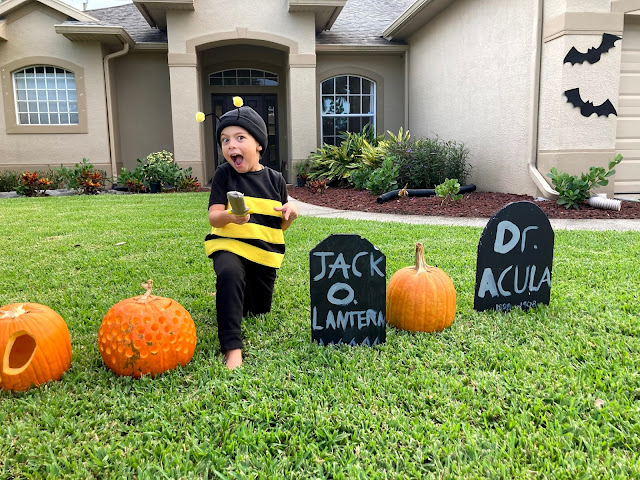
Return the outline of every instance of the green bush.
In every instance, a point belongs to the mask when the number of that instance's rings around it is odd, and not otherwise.
[[[361,190],[365,190],[367,182],[373,171],[374,170],[370,168],[366,167],[351,172],[350,181],[354,188]]]
[[[374,170],[371,173],[366,183],[366,188],[374,195],[379,195],[394,189],[397,185],[398,167],[393,164],[393,158],[385,158],[380,167]]]
[[[590,167],[589,172],[580,174],[580,176],[559,172],[554,166],[547,176],[551,178],[553,186],[559,195],[557,203],[568,208],[578,209],[580,204],[590,197],[594,188],[608,185],[608,177],[612,176],[615,172],[614,167],[622,161],[623,156],[619,154],[608,164],[608,172],[602,167]]]
[[[460,188],[460,184],[457,179],[447,179],[441,184],[435,187],[435,191],[436,197],[443,198],[442,205],[449,198],[454,201],[460,200],[463,195],[459,194]]]
[[[329,183],[334,182],[349,181],[353,171],[369,167],[378,167],[381,162],[376,162],[368,165],[363,158],[363,152],[372,151],[384,137],[375,135],[374,127],[368,123],[360,133],[343,132],[340,137],[342,142],[336,146],[325,144],[310,155],[310,172],[308,176],[309,180],[324,179]],[[367,159],[373,158],[370,154]]]
[[[15,191],[20,184],[20,172],[11,170],[4,171],[0,171],[0,192],[6,192]]]
[[[176,187],[182,181],[183,175],[182,170],[175,161],[172,153],[165,150],[151,153],[143,160],[137,158],[138,166],[141,170],[143,177],[145,186],[149,187],[151,183],[160,182],[164,187],[169,186]]]
[[[407,137],[394,142],[389,142],[386,154],[395,157],[395,165],[399,167],[398,184],[408,185],[408,188],[433,188],[445,182],[446,179],[455,178],[464,184],[471,169],[468,163],[469,152],[463,143],[454,141],[444,141],[438,138],[423,138],[412,141]]]

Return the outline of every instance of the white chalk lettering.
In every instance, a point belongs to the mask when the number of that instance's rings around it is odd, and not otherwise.
[[[526,290],[528,281],[529,280],[530,266],[527,266],[526,269],[525,277],[524,279],[523,286],[520,290],[518,287],[519,268],[516,264],[515,268],[514,281],[514,290],[516,294],[518,294],[522,293]]]
[[[501,295],[505,296],[509,296],[512,294],[509,292],[504,290],[502,286],[502,282],[505,276],[508,272],[513,266],[509,266],[503,271],[499,277],[498,282],[498,289]]]
[[[327,258],[335,255],[335,252],[314,252],[313,255],[319,257],[321,262],[321,271],[312,279],[315,281],[321,280],[326,276],[331,279],[337,271],[335,270],[340,270],[344,279],[349,279],[349,268],[355,277],[362,277],[362,271],[357,268],[357,262],[360,257],[367,256],[369,252],[364,251],[355,254],[350,265],[345,259],[343,253],[339,253],[334,262],[327,265]],[[370,255],[370,276],[378,275],[385,278],[385,276],[377,265],[384,260],[384,256],[375,259],[373,252]]]
[[[510,265],[502,271],[498,278],[497,283],[492,270],[488,267],[484,269],[478,289],[478,298],[485,298],[487,292],[494,298],[500,296],[508,297],[513,294],[503,286],[503,282],[508,273],[513,269],[514,270],[513,289],[513,293],[520,294],[526,291],[537,292],[544,282],[550,289],[551,285],[551,275],[549,267],[545,267],[542,275],[537,284],[535,283],[536,265],[527,265],[524,271],[524,277],[520,279],[522,267],[517,265]]]
[[[526,234],[529,230],[540,228],[537,226],[530,226],[525,228],[521,235],[518,226],[507,220],[503,220],[498,224],[496,232],[496,238],[494,244],[494,251],[497,253],[505,254],[509,252],[517,245],[522,237],[521,248],[521,252],[525,252]],[[504,243],[505,239],[505,234],[507,231],[511,233],[511,239],[506,243]]]
[[[360,252],[354,256],[352,263],[352,270],[353,274],[357,277],[362,277],[362,273],[356,269],[356,263],[359,257],[368,255],[367,254],[367,252]]]
[[[315,276],[313,280],[317,281],[323,278],[326,272],[325,257],[332,256],[335,254],[332,252],[314,252],[313,255],[320,257],[321,261],[321,271],[319,274]]]
[[[374,256],[373,251],[370,256],[371,267],[371,271],[370,275],[374,277],[374,270],[380,277],[385,277],[384,273],[376,266],[383,260],[384,260],[384,256],[380,256],[377,260],[374,260]]]
[[[496,238],[494,244],[494,251],[497,253],[507,253],[513,249],[518,242],[520,237],[520,233],[518,227],[508,220],[503,220],[497,225]],[[512,237],[508,243],[504,243],[505,231],[511,232]]]
[[[335,313],[329,309],[325,321],[319,323],[317,317],[317,308],[314,306],[313,315],[312,330],[337,330],[357,327],[358,330],[366,329],[372,325],[376,327],[380,327],[385,326],[386,322],[383,312],[371,309],[358,311],[350,311],[344,312],[339,310]]]
[[[342,269],[342,274],[344,279],[349,279],[348,269],[352,267],[345,262],[344,257],[342,253],[340,253],[333,264],[329,265],[331,269],[328,278],[332,278],[334,274],[337,269]]]
[[[484,298],[487,291],[490,293],[492,298],[498,297],[498,292],[496,287],[496,283],[491,268],[487,268],[484,269],[482,277],[479,288],[478,295],[479,298]]]
[[[317,324],[317,307],[314,306],[313,308],[312,323],[312,329],[315,330],[323,330],[323,327]]]
[[[335,305],[347,305],[353,302],[355,294],[351,286],[345,283],[337,282],[330,287],[327,294],[327,298],[329,302]],[[342,290],[347,292],[346,298],[342,299],[336,298],[335,295],[337,292]]]

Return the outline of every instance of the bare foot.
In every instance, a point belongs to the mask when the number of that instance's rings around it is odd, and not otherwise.
[[[231,370],[242,365],[243,361],[241,349],[233,349],[225,352],[226,363],[227,369]]]

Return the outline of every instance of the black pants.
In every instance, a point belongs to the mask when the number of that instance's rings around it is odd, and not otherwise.
[[[243,347],[241,332],[241,322],[243,316],[256,315],[269,312],[271,308],[274,285],[276,277],[276,269],[258,264],[245,259],[233,253],[222,251],[214,253],[213,258],[214,269],[216,273],[216,299],[218,334],[222,352]]]

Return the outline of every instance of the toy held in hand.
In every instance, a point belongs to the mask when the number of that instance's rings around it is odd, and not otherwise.
[[[244,194],[240,192],[236,191],[228,191],[227,194],[227,198],[231,207],[230,212],[231,213],[237,216],[244,216],[252,212],[246,205],[244,199]]]

